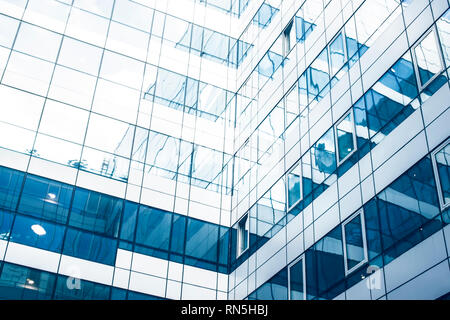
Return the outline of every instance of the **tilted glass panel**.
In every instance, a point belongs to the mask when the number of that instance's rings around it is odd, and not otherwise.
[[[419,77],[422,87],[426,85],[429,81],[432,78],[442,70],[442,65],[440,53],[436,41],[436,37],[434,29],[414,48],[414,51],[416,58]]]
[[[39,220],[39,219],[21,216],[22,215],[17,215],[11,232],[10,241],[37,248],[49,251],[60,253],[62,249],[63,238],[65,230],[64,226],[59,225]]]
[[[343,39],[343,33],[341,32],[330,45],[329,47],[330,53],[330,60],[331,64],[330,68],[333,75],[338,71],[339,71],[344,64],[346,60],[346,56],[344,44]]]
[[[288,207],[289,211],[291,209],[301,200],[302,196],[302,191],[301,186],[302,178],[301,169],[301,165],[299,162],[298,166],[297,164],[293,170],[289,173],[287,178],[288,188]]]
[[[443,52],[447,67],[450,67],[450,9],[446,11],[446,12],[439,20],[436,25],[437,25],[437,27]]]
[[[45,218],[60,223],[66,223],[71,199],[72,195],[73,187],[68,185],[38,177],[27,175],[18,209],[19,212],[34,216],[40,218]]]
[[[167,251],[169,249],[170,233],[172,218],[172,214],[164,211],[149,207],[141,206],[139,210],[139,213],[137,221],[136,242],[153,248]]]
[[[290,297],[289,295],[290,300],[305,300],[304,279],[303,259],[302,259],[300,260],[290,267],[289,272],[289,277],[290,285],[289,283],[290,293]]]
[[[0,240],[8,240],[11,232],[11,228],[13,220],[14,215],[4,210],[0,210]]]
[[[450,203],[450,144],[447,144],[444,148],[435,154],[435,160],[436,166],[439,182],[438,188],[440,188],[441,201],[443,207],[447,207]]]
[[[90,231],[114,237],[118,237],[119,224],[123,206],[123,200],[100,194],[96,192],[80,189],[76,189],[74,197],[69,221],[69,225]]]
[[[0,278],[0,299],[15,300],[48,300],[52,299],[52,295],[56,280],[56,275],[47,272],[16,265],[5,263]]]
[[[0,167],[0,208],[15,211],[21,190],[25,174],[3,167]]]
[[[346,223],[343,227],[345,239],[346,267],[346,271],[349,272],[356,266],[367,259],[365,249],[362,226],[362,221],[361,214],[356,215],[350,222]]]
[[[239,221],[238,226],[238,256],[248,249],[249,245],[249,222],[248,215],[246,215]]]
[[[113,239],[99,236],[88,232],[85,232],[69,228],[66,233],[64,245],[63,254],[75,257],[113,266],[116,260],[117,246],[117,241]]]
[[[351,111],[336,127],[337,142],[338,156],[338,162],[340,163],[348,157],[355,149],[355,135],[353,119],[353,114]]]

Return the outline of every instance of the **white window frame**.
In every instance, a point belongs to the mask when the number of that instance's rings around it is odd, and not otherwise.
[[[438,193],[438,196],[440,207],[442,211],[450,207],[450,202],[446,204],[442,193],[442,188],[438,169],[436,159],[436,155],[446,147],[450,142],[450,138],[447,138],[436,150],[431,153],[433,170],[435,178],[436,185]]]
[[[250,220],[249,213],[247,212],[246,214],[241,217],[237,223],[237,251],[237,255],[236,253],[237,258],[238,258],[248,250],[250,246]],[[243,240],[242,237],[243,233],[241,227],[241,223],[244,219],[246,220],[244,226],[248,224],[248,229],[246,232],[247,241],[247,245],[245,249],[241,249],[242,247],[241,245]]]
[[[301,159],[300,159],[292,166],[286,174],[285,177],[286,194],[286,198],[287,212],[289,212],[299,204],[303,199],[303,190],[302,171],[302,169],[303,171]],[[295,204],[290,205],[289,200],[289,175],[297,168],[301,169],[300,170],[300,196],[299,200],[294,203]]]
[[[303,254],[288,265],[288,300],[291,300],[291,268],[301,260],[302,260],[303,276],[303,300],[307,300],[306,285],[306,268],[305,255]]]
[[[413,65],[419,90],[420,92],[424,89],[440,75],[444,69],[445,64],[440,46],[440,43],[438,37],[438,32],[434,24],[429,30],[424,33],[414,45],[412,48],[412,53]],[[422,84],[420,76],[418,63],[416,53],[416,49],[425,38],[434,31],[434,40],[437,51],[441,65],[441,69],[432,77],[424,84]]]
[[[350,216],[347,220],[342,223],[342,235],[344,259],[345,276],[347,276],[360,267],[364,264],[368,262],[368,255],[367,242],[365,224],[365,220],[364,211],[362,207],[361,209],[356,212]],[[364,255],[364,259],[356,265],[349,270],[348,268],[347,255],[347,249],[345,231],[345,226],[358,216],[360,215],[362,234],[363,246]]]
[[[334,126],[334,132],[336,151],[336,157],[337,165],[338,167],[354,154],[357,150],[358,149],[357,144],[357,140],[356,129],[354,112],[353,108],[349,108],[351,109],[345,113]],[[344,159],[340,161],[339,158],[340,157],[339,152],[338,127],[350,113],[351,117],[352,126],[351,124],[353,140],[354,147],[353,151],[348,154]]]

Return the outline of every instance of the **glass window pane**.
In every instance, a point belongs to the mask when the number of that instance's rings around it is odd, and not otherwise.
[[[443,207],[450,205],[450,144],[447,144],[444,148],[435,154],[435,160],[438,177],[439,182],[438,187],[440,190],[441,202]]]
[[[9,240],[9,237],[11,232],[11,228],[13,220],[14,215],[4,210],[0,210],[0,240]]]
[[[347,272],[351,270],[356,266],[367,259],[365,248],[363,232],[362,225],[362,218],[361,214],[359,214],[343,226],[345,241],[344,247],[346,255],[346,270]]]
[[[172,218],[172,214],[164,211],[149,207],[141,206],[139,210],[138,221],[136,233],[136,242],[150,247],[167,251],[169,249],[170,233]]]
[[[69,221],[69,225],[90,231],[103,234],[108,236],[117,237],[119,225],[124,200],[115,198],[92,191],[77,189],[75,192],[72,208]]]
[[[19,212],[40,218],[44,218],[50,220],[60,223],[66,223],[73,189],[72,186],[49,180],[42,178],[29,175],[26,179],[24,186],[23,191],[18,209]]]
[[[436,37],[434,29],[414,48],[414,52],[416,56],[417,63],[417,67],[419,72],[419,76],[422,87],[432,78],[438,73],[442,70],[442,66],[440,54],[436,41]]]
[[[305,298],[304,285],[304,278],[303,259],[300,260],[290,267],[289,271],[290,289],[290,300],[304,300]]]
[[[25,217],[17,214],[11,234],[10,241],[25,245],[59,253],[61,252],[63,239],[65,228],[64,226],[53,224],[33,218]]]
[[[341,32],[336,39],[331,43],[329,48],[330,50],[330,58],[332,74],[335,74],[344,64],[346,59],[343,40],[343,36]]]
[[[59,275],[58,278],[55,291],[55,299],[60,300],[108,300],[110,295],[110,287],[97,283],[90,282],[85,280],[80,281],[79,289],[72,287],[74,280],[65,276]]]
[[[288,208],[290,209],[294,206],[300,201],[302,197],[301,182],[302,178],[301,171],[301,164],[295,167],[288,175],[287,181],[288,183]]]
[[[68,229],[66,235],[63,252],[63,254],[75,257],[113,266],[115,262],[117,249],[117,241],[109,238],[105,238],[91,233],[76,230],[72,229]]]
[[[217,262],[217,254],[218,230],[218,225],[216,225],[198,220],[190,219],[188,222],[187,230],[186,243],[186,255],[192,257],[210,262]]]
[[[355,146],[354,139],[355,139],[354,132],[353,115],[351,111],[336,127],[336,131],[338,151],[338,162],[340,163],[344,160],[355,150]]]
[[[62,36],[44,29],[26,23],[22,23],[14,45],[14,49],[33,56],[53,62],[55,61],[57,56],[60,45],[62,38]]]
[[[248,249],[249,243],[249,222],[248,215],[246,215],[239,221],[238,226],[238,256]]]
[[[52,295],[56,279],[55,275],[50,273],[12,264],[5,263],[0,278],[0,299],[13,300],[48,300],[52,299]]]
[[[24,177],[23,173],[17,171],[2,167],[0,167],[0,208],[8,210],[15,211],[21,190]]]

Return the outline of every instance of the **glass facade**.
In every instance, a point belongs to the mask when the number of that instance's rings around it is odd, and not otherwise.
[[[98,300],[193,299],[355,299],[356,287],[382,273],[384,286],[380,294],[369,285],[366,293],[371,299],[412,296],[427,299],[443,298],[450,290],[450,282],[442,281],[435,291],[401,289],[425,275],[450,279],[450,268],[437,275],[438,265],[448,257],[450,190],[449,119],[450,12],[447,0],[182,0],[158,1],[138,0],[0,0],[0,299],[77,299]],[[437,248],[443,249],[419,261],[433,263],[401,280],[389,273],[406,256],[441,235]]]

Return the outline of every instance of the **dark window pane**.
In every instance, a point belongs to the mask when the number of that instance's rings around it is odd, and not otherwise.
[[[2,210],[0,210],[0,240],[8,240],[11,230],[12,222],[14,215],[6,211]]]
[[[117,241],[112,239],[106,238],[89,233],[71,229],[69,229],[66,236],[63,253],[64,254],[79,258],[114,266],[117,248]]]
[[[204,260],[215,263],[217,260],[217,252],[218,230],[218,226],[213,224],[197,220],[191,219],[188,222],[187,230],[186,245],[186,255],[195,258]]]
[[[11,234],[10,240],[17,243],[38,248],[55,252],[61,252],[63,239],[65,228],[64,226],[42,221],[38,219],[17,215],[14,224]]]
[[[0,299],[11,300],[48,300],[52,299],[53,288],[56,280],[56,276],[50,273],[29,268],[5,263],[2,272],[0,279]]]
[[[290,267],[290,275],[289,273],[290,279],[290,300],[304,300],[304,279],[303,260],[299,260],[299,261]]]
[[[349,222],[345,224],[344,228],[345,240],[346,257],[347,265],[347,271],[349,271],[366,259],[364,245],[363,233],[362,228],[362,222],[361,215],[359,214]]]
[[[144,206],[141,206],[139,210],[138,222],[136,234],[136,242],[157,249],[168,250],[169,248],[170,230],[171,226],[172,214],[161,210]]]
[[[126,202],[125,204],[122,221],[121,226],[120,236],[121,240],[134,241],[135,232],[136,226],[136,222],[137,214],[139,206],[136,204],[130,202]]]
[[[19,212],[34,216],[39,218],[43,218],[65,224],[67,219],[70,203],[72,195],[73,187],[65,184],[29,175],[26,179],[19,206]]]
[[[81,228],[90,231],[107,235],[108,236],[117,237],[119,223],[123,205],[123,200],[115,198],[92,191],[77,189],[75,192],[73,204],[70,216],[69,223],[72,226]]]
[[[58,276],[56,289],[55,294],[55,299],[60,300],[108,300],[110,293],[110,287],[104,285],[83,280],[80,281],[80,288],[73,289],[73,287],[67,283],[71,281],[71,279],[65,276]]]
[[[439,183],[442,205],[446,206],[450,204],[450,143],[443,148],[443,149],[436,153],[435,158]]]
[[[22,186],[24,177],[23,173],[6,168],[0,166],[0,208],[15,211],[16,209],[19,196]]]

